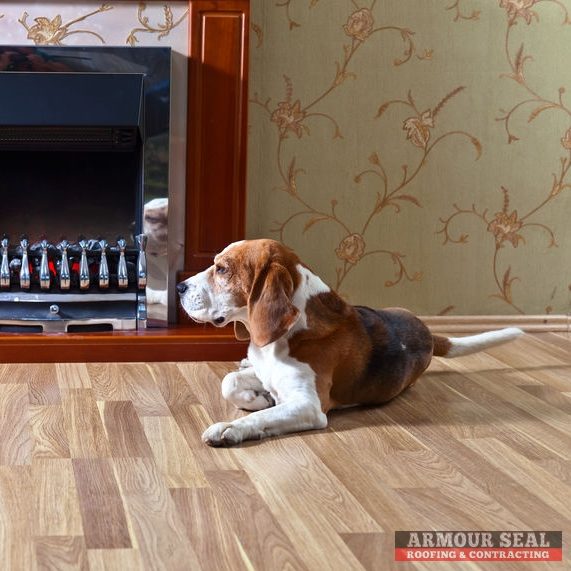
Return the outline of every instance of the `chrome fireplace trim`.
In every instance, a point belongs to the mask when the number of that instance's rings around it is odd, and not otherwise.
[[[23,331],[28,328],[48,333],[67,333],[72,327],[78,331],[87,330],[96,326],[108,326],[115,331],[146,329],[147,317],[146,294],[142,292],[127,292],[119,294],[109,293],[61,294],[49,293],[45,294],[24,292],[0,292],[0,330],[13,327]]]
[[[114,331],[118,331],[137,330],[137,319],[114,319],[95,319],[73,320],[46,321],[29,319],[13,320],[0,320],[0,326],[16,326],[20,328],[31,327],[42,327],[42,333],[67,333],[70,326],[75,326],[84,327],[100,325],[110,325]]]
[[[97,301],[136,301],[138,294],[134,292],[129,292],[117,294],[109,293],[94,293],[76,294],[36,293],[14,292],[0,292],[0,302],[4,301],[19,302],[88,302]]]

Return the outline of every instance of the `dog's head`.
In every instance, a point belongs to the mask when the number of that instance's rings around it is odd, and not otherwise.
[[[271,240],[263,239],[237,242],[230,245],[214,258],[214,264],[206,270],[178,284],[177,289],[184,309],[192,319],[201,322],[208,322],[220,327],[232,321],[236,322],[236,337],[243,339],[249,336],[256,345],[264,346],[283,336],[295,323],[300,313],[291,300],[301,278],[296,267],[300,260],[293,252],[278,242]]]

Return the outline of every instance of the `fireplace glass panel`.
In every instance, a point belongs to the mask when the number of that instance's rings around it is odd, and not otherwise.
[[[140,203],[138,188],[140,166],[138,152],[3,151],[0,154],[0,192],[1,208],[0,233],[8,235],[12,243],[16,243],[22,235],[26,235],[31,244],[45,238],[53,244],[64,238],[77,242],[79,235],[92,239],[105,238],[111,243],[121,236],[132,245],[136,219]]]
[[[143,83],[140,121],[106,124],[101,119],[118,109],[99,96],[93,97],[89,89],[68,89],[67,93],[82,93],[91,103],[73,111],[58,124],[44,122],[46,128],[80,129],[118,127],[121,139],[126,130],[137,134],[122,148],[75,146],[45,148],[40,144],[26,150],[5,143],[5,135],[11,136],[10,129],[42,127],[45,115],[40,109],[50,110],[41,89],[20,88],[20,113],[25,122],[14,121],[11,111],[0,125],[0,233],[10,236],[10,256],[18,247],[20,236],[27,235],[31,245],[44,237],[53,245],[63,237],[75,243],[80,235],[90,239],[104,238],[113,246],[120,235],[127,240],[129,247],[134,248],[133,235],[144,231],[148,236],[148,276],[146,292],[149,325],[166,326],[168,321],[168,274],[169,268],[168,231],[171,56],[170,48],[146,47],[68,46],[0,46],[0,72],[25,76],[27,81],[34,75],[67,75],[70,83],[75,82],[78,75],[98,75],[97,81],[103,84],[109,74],[138,76]],[[62,98],[74,105],[73,96],[67,97],[65,88]],[[102,90],[113,98],[115,89]],[[87,116],[90,108],[101,112]],[[6,96],[8,90],[2,90],[0,100]]]

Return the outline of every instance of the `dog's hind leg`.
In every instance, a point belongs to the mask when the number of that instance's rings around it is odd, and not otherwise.
[[[240,409],[251,411],[256,411],[264,409],[274,405],[275,403],[269,392],[265,390],[261,382],[256,376],[253,367],[249,367],[228,374],[224,377],[221,387],[223,397]]]

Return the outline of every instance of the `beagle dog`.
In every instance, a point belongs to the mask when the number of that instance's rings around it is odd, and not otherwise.
[[[238,339],[250,338],[248,366],[225,376],[221,387],[223,396],[238,408],[255,412],[231,422],[219,422],[209,427],[201,438],[210,446],[228,446],[252,439],[327,427],[327,411],[348,406],[380,404],[391,400],[413,384],[428,366],[433,356],[454,357],[469,354],[515,339],[523,332],[515,327],[461,338],[449,338],[433,335],[422,321],[404,309],[377,310],[348,304],[305,266],[291,250],[275,240],[262,239],[234,242],[216,256],[212,267],[176,285],[182,306],[192,319],[221,327],[233,321]]]

